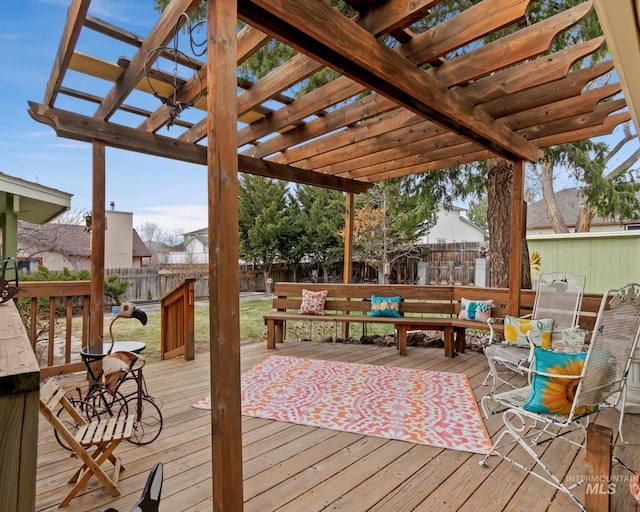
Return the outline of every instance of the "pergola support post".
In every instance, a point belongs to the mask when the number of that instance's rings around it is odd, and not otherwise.
[[[509,276],[509,304],[508,308],[509,314],[516,316],[520,316],[520,295],[522,279],[521,277],[522,257],[522,242],[525,236],[525,220],[523,217],[525,211],[524,204],[524,184],[525,164],[524,160],[518,160],[513,163],[512,197],[511,210],[510,247]]]
[[[236,59],[237,49],[236,32],[237,4],[235,0],[207,0],[207,82],[208,88],[207,103],[208,226],[209,254],[210,340],[210,368],[211,394],[213,510],[218,512],[243,511],[242,439],[241,424],[239,296],[238,177],[237,134]]]
[[[93,140],[92,145],[92,203],[91,226],[91,278],[90,293],[91,301],[90,306],[89,345],[103,343],[104,288],[105,248],[105,230],[106,226],[105,199],[106,173],[106,149],[104,141]]]
[[[343,275],[343,283],[348,284],[353,282],[353,267],[352,263],[353,259],[353,228],[355,204],[355,194],[352,192],[346,192],[344,240],[344,252]],[[344,323],[343,325],[342,334],[345,339],[349,337],[349,323]]]

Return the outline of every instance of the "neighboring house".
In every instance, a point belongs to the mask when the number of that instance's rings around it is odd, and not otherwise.
[[[427,234],[420,239],[419,245],[442,243],[465,242],[485,242],[487,235],[486,231],[462,215],[465,210],[458,207],[452,207],[448,210],[441,206],[439,210],[437,223]]]
[[[18,259],[39,263],[53,271],[58,271],[66,267],[73,270],[91,269],[91,234],[83,225],[51,224],[40,226],[20,221],[18,228]],[[120,212],[112,210],[106,212],[105,261],[105,268],[140,268],[151,257],[151,253],[132,226],[133,214],[129,212]]]
[[[173,249],[168,253],[158,255],[159,262],[169,264],[204,264],[208,263],[208,229],[207,227],[187,233],[183,233],[183,243]]]
[[[578,218],[579,206],[582,199],[578,194],[579,190],[575,188],[571,188],[556,192],[555,196],[561,215],[565,222],[570,232],[574,232]],[[526,232],[527,236],[532,235],[545,235],[554,233],[549,221],[543,199],[527,205],[527,227]],[[596,215],[592,220],[590,232],[603,232],[636,230],[640,230],[640,220],[628,221],[624,221],[604,219]]]

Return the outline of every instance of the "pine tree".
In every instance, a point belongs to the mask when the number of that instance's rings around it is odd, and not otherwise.
[[[288,208],[286,183],[280,181],[242,173],[239,184],[239,227],[240,257],[252,263],[263,272],[264,279],[267,293],[270,293],[269,277],[274,265],[281,256],[281,252],[288,230],[287,215]]]

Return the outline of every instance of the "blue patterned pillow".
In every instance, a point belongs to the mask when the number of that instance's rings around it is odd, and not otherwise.
[[[566,415],[570,413],[576,390],[580,380],[575,378],[566,378],[566,376],[577,376],[581,375],[587,353],[565,353],[555,352],[541,348],[535,348],[534,371],[552,374],[557,376],[545,376],[534,373],[529,398],[523,409],[536,413]],[[575,416],[580,416],[594,412],[597,407],[581,406],[575,410]]]
[[[462,298],[460,304],[460,312],[458,316],[459,319],[486,322],[491,315],[491,309],[493,300],[480,301],[478,300],[471,300]]]
[[[371,309],[370,316],[391,317],[395,317],[399,318],[403,315],[400,314],[400,306],[401,298],[400,296],[388,297],[378,297],[372,294],[371,299]]]

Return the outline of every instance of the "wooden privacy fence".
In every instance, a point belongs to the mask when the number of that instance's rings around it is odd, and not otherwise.
[[[195,278],[184,279],[180,284],[161,299],[161,338],[160,345],[161,359],[168,359],[182,354],[186,360],[194,360],[195,321],[194,300]]]
[[[105,275],[117,274],[119,277],[117,281],[128,281],[134,284],[125,293],[126,300],[135,301],[158,300],[180,285],[184,279],[194,279],[194,293],[196,297],[208,297],[208,269],[206,265],[189,265],[182,267],[176,266],[170,270],[159,267],[125,268],[113,268],[105,269]]]

